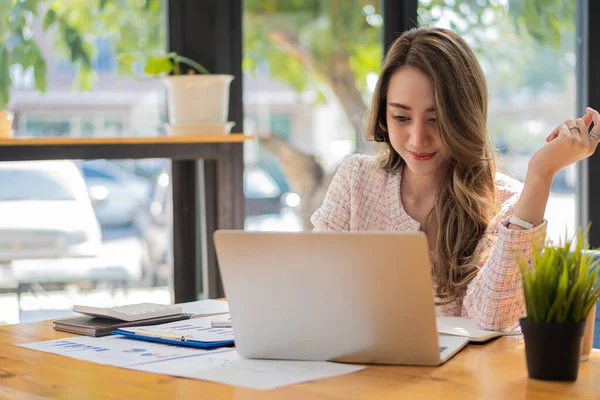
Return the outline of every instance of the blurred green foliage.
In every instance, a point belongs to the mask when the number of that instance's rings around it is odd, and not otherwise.
[[[47,70],[46,60],[35,40],[43,39],[32,35],[40,30],[38,25],[41,20],[44,34],[53,34],[56,39],[52,49],[67,59],[77,71],[76,87],[83,90],[91,90],[96,79],[92,61],[95,54],[94,39],[101,37],[109,37],[117,54],[142,49],[146,51],[163,51],[165,32],[163,24],[163,0],[0,0],[0,109],[4,108],[8,102],[12,82],[9,67],[19,64],[24,71],[31,68],[34,74],[35,88],[43,92],[48,84],[46,80]]]

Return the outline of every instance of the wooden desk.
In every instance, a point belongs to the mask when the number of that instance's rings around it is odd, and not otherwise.
[[[208,298],[223,297],[223,291],[211,234],[217,229],[243,229],[245,214],[245,202],[243,190],[243,142],[253,137],[240,134],[223,135],[99,138],[28,138],[0,139],[0,161],[50,160],[67,159],[126,159],[167,158],[171,160],[171,186],[173,197],[173,247],[175,303],[197,300],[199,292]],[[196,251],[199,243],[203,249],[203,254]],[[203,269],[203,277],[199,273],[201,264]]]
[[[362,371],[338,377],[295,385],[271,391],[258,391],[208,382],[110,367],[18,347],[17,344],[70,337],[75,335],[53,331],[51,320],[39,323],[0,326],[0,399],[31,399],[48,398],[71,399],[97,398],[108,399],[237,399],[311,399],[315,398],[332,399],[478,399],[589,399],[600,398],[600,350],[594,350],[591,360],[581,364],[578,381],[574,383],[545,382],[528,379],[522,340],[515,338],[502,338],[484,345],[471,345],[441,367],[371,366]]]

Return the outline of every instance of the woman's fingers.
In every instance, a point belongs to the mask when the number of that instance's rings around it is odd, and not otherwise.
[[[583,118],[579,118],[573,121],[575,125],[578,128],[577,131],[580,135],[582,139],[587,139],[588,137],[587,133],[588,129],[588,125],[585,122]]]
[[[558,135],[558,127],[557,127],[547,136],[546,141],[548,143],[555,139]]]
[[[557,137],[562,135],[565,136],[571,136],[571,134],[566,122],[565,122],[561,124],[556,128],[557,132]]]
[[[598,122],[594,122],[594,125],[598,127],[598,132],[600,135],[600,114],[596,111],[588,107],[586,110],[587,112],[582,118],[585,125],[586,131],[593,120],[593,112],[595,112],[597,116]],[[546,142],[550,142],[558,137],[559,133],[559,129],[557,126],[546,138]],[[564,122],[569,127],[578,126],[574,120],[568,120]],[[573,131],[576,131],[574,128]],[[578,133],[574,132],[572,133]],[[583,132],[585,131],[580,131]]]
[[[586,125],[586,127],[590,127],[589,126],[593,120],[593,118],[589,111],[582,117]],[[587,108],[591,110],[589,107]],[[587,109],[586,110],[587,112]]]
[[[580,128],[575,120],[570,119],[565,122],[571,135],[576,138],[580,138],[582,133]]]
[[[579,118],[575,121],[581,133],[581,142],[583,147],[587,150],[587,154],[590,155],[594,152],[599,142],[588,135],[588,125],[583,118]]]
[[[590,108],[592,107],[588,107],[586,108],[587,114],[585,115],[590,115],[594,124],[594,130],[598,132],[600,132],[600,115],[597,110]]]
[[[588,115],[593,119],[594,127],[590,130],[589,135],[590,135],[590,139],[597,147],[597,145],[600,140],[600,114],[595,110],[589,107],[587,109]]]

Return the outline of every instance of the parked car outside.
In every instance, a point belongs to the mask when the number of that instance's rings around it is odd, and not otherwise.
[[[9,262],[13,260],[26,259],[74,257],[94,257],[102,251],[102,241],[101,230],[90,201],[82,175],[72,161],[28,161],[26,162],[0,162],[0,262]]]
[[[282,209],[281,199],[283,192],[272,177],[264,169],[254,166],[247,166],[244,170],[244,176],[243,183],[246,200],[246,216],[256,216],[268,214],[279,214]]]
[[[170,283],[171,273],[172,201],[170,181],[170,175],[166,172],[162,172],[157,178],[152,197],[145,206],[140,207],[134,219],[134,226],[138,231],[142,239],[142,273],[144,282],[153,286]],[[254,166],[247,166],[244,171],[243,182],[246,201],[246,229],[253,230],[301,230],[300,224],[296,214],[290,200],[297,194],[293,193],[283,193],[272,177],[261,168]]]
[[[151,193],[151,181],[146,178],[140,177],[120,167],[114,163],[106,160],[81,161],[78,165],[84,177],[96,216],[102,227],[112,227],[129,225],[133,222],[133,218],[139,206],[146,203]]]
[[[160,286],[169,284],[171,279],[170,256],[172,229],[172,202],[170,176],[167,172],[162,172],[157,178],[151,199],[139,209],[134,218],[133,225],[140,235],[142,244],[141,266],[142,272],[142,284],[150,286]]]

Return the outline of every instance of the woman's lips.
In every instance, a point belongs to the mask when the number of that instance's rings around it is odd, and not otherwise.
[[[434,157],[436,153],[423,153],[413,152],[409,152],[413,158],[414,159],[418,161],[425,161],[429,160]]]

